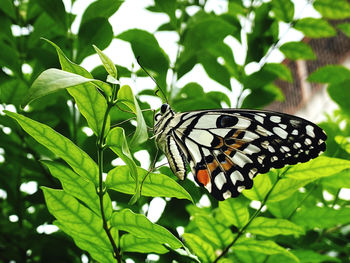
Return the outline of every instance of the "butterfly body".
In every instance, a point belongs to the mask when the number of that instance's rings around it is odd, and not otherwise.
[[[254,110],[228,109],[209,110],[175,113],[168,104],[163,104],[160,112],[155,117],[155,125],[154,129],[156,141],[160,148],[164,153],[174,174],[182,180],[186,178],[186,163],[189,165],[196,181],[199,185],[205,187],[216,199],[221,200],[238,196],[243,189],[250,189],[253,185],[253,178],[259,173],[265,173],[272,168],[281,168],[288,164],[295,164],[299,162],[305,162],[316,157],[325,150],[325,141],[327,137],[323,130],[316,125],[299,117],[275,112]]]

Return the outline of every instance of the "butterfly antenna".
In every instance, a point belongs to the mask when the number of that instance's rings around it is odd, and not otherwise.
[[[158,92],[161,91],[161,92],[165,99],[167,104],[168,104],[168,101],[166,96],[163,90],[158,84],[154,78],[150,74],[141,64],[140,60],[140,56],[137,57],[137,62],[138,64],[147,75],[153,80],[156,85],[158,89],[156,90],[155,94],[156,96]]]

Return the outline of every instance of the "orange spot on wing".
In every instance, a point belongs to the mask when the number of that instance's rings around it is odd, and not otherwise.
[[[218,166],[218,162],[216,160],[212,160],[214,161],[210,163],[207,163],[207,167],[210,172],[213,172]]]
[[[203,170],[198,170],[197,174],[197,178],[199,182],[203,184],[205,187],[210,181],[210,177],[207,170],[205,169],[201,169]]]
[[[233,138],[237,138],[242,131],[241,130],[237,130],[232,136]]]
[[[237,141],[232,145],[230,145],[228,146],[235,149],[239,149],[242,145],[246,144],[242,141],[239,140]]]
[[[221,163],[220,164],[222,168],[226,171],[230,170],[233,165],[234,167],[234,164],[231,160],[226,157],[225,162]]]

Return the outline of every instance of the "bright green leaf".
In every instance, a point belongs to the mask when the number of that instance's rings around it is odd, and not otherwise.
[[[107,109],[107,103],[105,99],[95,87],[91,82],[79,85],[73,88],[68,88],[67,90],[74,99],[78,107],[80,112],[86,119],[90,127],[94,132],[97,135],[101,134],[102,127],[105,113]],[[74,73],[89,79],[93,79],[93,77],[87,70],[80,66],[70,61],[59,47],[51,41],[43,39],[55,47],[57,53],[59,58],[62,69],[69,72]],[[105,85],[100,85],[101,81],[96,80],[93,82],[99,86],[107,95],[111,94],[111,87],[105,83]],[[110,125],[109,116],[106,123],[106,131],[105,133],[106,135]],[[104,90],[103,87],[109,87],[110,90]]]
[[[341,65],[328,65],[321,67],[309,75],[308,80],[308,81],[312,82],[325,83],[338,83],[350,78],[350,70],[345,67]]]
[[[289,82],[293,82],[293,79],[291,71],[285,64],[279,63],[266,63],[263,68],[263,72],[267,71],[268,72],[274,73],[275,75],[281,79]]]
[[[265,197],[267,193],[268,193],[272,186],[270,177],[268,172],[268,174],[261,174],[257,175],[254,179],[254,186],[252,189],[246,190],[245,190],[242,192],[244,196],[251,200],[257,200],[262,201]]]
[[[147,174],[147,177],[143,183],[142,186],[141,194],[145,196],[150,196],[155,197],[159,196],[164,197],[175,197],[179,199],[187,199],[193,202],[192,198],[186,190],[180,185],[175,181],[169,177],[163,174],[153,173],[149,173],[145,170],[137,166],[137,173],[141,182]],[[110,171],[107,176],[106,185],[110,188],[117,191],[129,194],[135,193],[135,181],[131,176],[129,172],[129,168],[126,166],[118,166]]]
[[[249,226],[248,225],[247,231],[253,234],[265,236],[288,235],[293,235],[298,236],[304,234],[305,231],[304,231],[303,227],[297,225],[285,219],[275,219],[263,217],[258,217],[253,220]]]
[[[337,27],[338,28],[348,37],[350,37],[350,23],[340,23],[342,24],[338,24]]]
[[[318,38],[331,37],[336,35],[337,34],[336,30],[325,20],[308,17],[298,20],[295,25],[294,28],[302,32],[307,37],[314,38]]]
[[[222,214],[224,215],[225,219],[225,224],[228,225],[233,225],[240,229],[242,227],[248,222],[249,218],[248,203],[244,201],[243,200],[242,198],[238,198],[234,199],[233,198],[229,198],[224,201],[220,202],[219,203],[219,208]]]
[[[245,251],[252,251],[261,253],[267,255],[282,254],[292,259],[296,262],[299,262],[299,259],[289,251],[270,240],[262,241],[264,240],[244,239],[240,239],[233,247],[234,250]]]
[[[345,169],[350,168],[350,161],[342,159],[335,158],[329,157],[321,156],[317,158],[309,161],[305,163],[301,163],[290,167],[286,173],[285,177],[297,180],[315,180],[324,177],[330,176],[335,174]]]
[[[292,252],[295,255],[299,258],[301,262],[306,263],[313,263],[332,262],[338,262],[340,263],[342,261],[338,258],[332,257],[324,254],[320,254],[314,251],[310,250],[297,249],[293,249]]]
[[[117,70],[114,64],[109,57],[104,54],[99,48],[94,45],[93,46],[95,50],[99,56],[101,61],[102,61],[104,67],[108,73],[110,75],[116,79],[118,78],[118,75]]]
[[[152,253],[163,254],[168,252],[168,250],[161,244],[153,239],[149,238],[139,238],[131,234],[124,234],[121,238],[120,242],[121,246],[123,252],[131,252],[148,253]]]
[[[323,229],[324,228],[328,228],[333,227],[338,225],[350,223],[350,208],[343,207],[343,208],[337,210],[329,207],[318,207],[305,207],[295,213],[291,219],[295,223],[304,226],[308,229],[319,228]]]
[[[274,13],[276,18],[287,23],[292,21],[294,16],[294,5],[292,1],[290,0],[272,0],[272,10]]]
[[[321,181],[324,186],[335,189],[346,188],[350,188],[350,169],[345,169],[340,172],[328,177],[322,179]]]
[[[156,242],[163,244],[168,244],[171,248],[176,249],[182,247],[183,245],[173,234],[163,227],[159,225],[155,224],[151,222],[143,215],[133,213],[130,209],[125,209],[120,212],[114,212],[112,216],[111,225],[115,227],[120,230],[126,231],[135,236],[141,238],[149,238]]]
[[[130,147],[134,147],[144,142],[148,139],[147,126],[143,117],[142,112],[139,106],[136,98],[133,94],[131,89],[129,85],[125,85],[120,88],[120,89],[118,93],[118,98],[121,102],[127,106],[135,113],[136,117],[137,124],[135,132],[130,142]]]
[[[30,119],[22,115],[11,112],[6,111],[6,114],[16,120],[26,132],[30,135],[41,144],[46,147],[59,157],[66,161],[73,169],[76,173],[83,177],[88,179],[98,186],[98,169],[97,165],[91,158],[91,157],[78,147],[71,141],[58,133],[51,128],[45,125]]]
[[[345,81],[341,82],[339,82],[329,85],[327,90],[329,95],[333,100],[335,102],[340,106],[343,111],[350,115],[350,100],[348,99],[350,94],[350,79],[346,79]]]
[[[230,243],[231,243],[233,239],[233,235],[231,231],[224,225],[216,221],[216,219],[211,216],[207,214],[208,215],[203,215],[195,216],[194,221],[197,226],[202,234],[216,246],[216,248],[220,248],[222,249]]]
[[[95,18],[102,17],[107,19],[111,17],[120,7],[124,2],[124,0],[100,0],[98,1],[92,2],[86,9],[81,20],[81,24],[84,24],[86,21],[91,20]]]
[[[350,17],[350,4],[345,0],[335,0],[337,1],[331,0],[318,0],[314,1],[313,6],[324,18],[333,19],[344,19]]]
[[[309,45],[303,42],[287,42],[280,47],[280,51],[288,58],[292,60],[303,59],[308,60],[312,60],[316,59],[316,56],[313,51]]]
[[[42,187],[47,206],[51,214],[55,216],[61,226],[63,224],[63,230],[67,232],[73,239],[83,240],[87,242],[78,242],[83,247],[80,247],[88,252],[91,248],[94,252],[96,246],[101,251],[109,251],[111,256],[113,256],[113,250],[106,234],[103,229],[102,219],[99,217],[89,209],[80,204],[75,198],[61,190],[58,190]]]
[[[203,263],[210,263],[214,261],[216,257],[213,247],[211,245],[194,234],[189,233],[185,233],[184,232],[183,237],[186,243],[197,256],[201,259]]]
[[[97,194],[95,185],[90,181],[76,174],[72,170],[65,166],[57,162],[43,161],[43,162],[49,169],[52,175],[58,179],[59,179],[65,192],[66,192],[83,202],[86,206],[90,208],[93,212],[99,216],[101,216],[100,204],[100,200]],[[112,208],[111,199],[107,193],[103,195],[104,201],[104,212],[108,220],[112,213]]]

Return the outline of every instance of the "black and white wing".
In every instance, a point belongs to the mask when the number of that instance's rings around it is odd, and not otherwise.
[[[295,116],[280,113],[265,111],[233,109],[226,110],[216,110],[198,111],[174,114],[168,124],[173,126],[167,127],[166,144],[167,157],[174,172],[184,171],[185,161],[189,163],[196,181],[200,186],[204,186],[216,199],[221,200],[238,196],[243,189],[250,189],[253,185],[253,178],[259,173],[265,173],[272,168],[281,168],[288,164],[294,164],[307,161],[316,157],[326,149],[325,141],[327,137],[323,130],[311,122]]]

